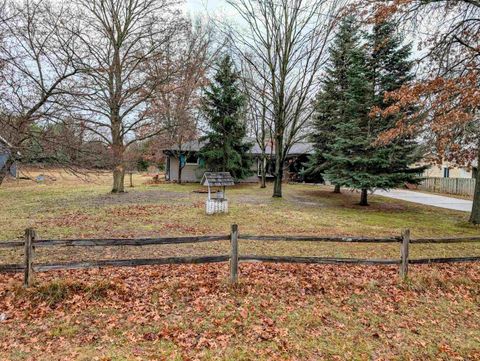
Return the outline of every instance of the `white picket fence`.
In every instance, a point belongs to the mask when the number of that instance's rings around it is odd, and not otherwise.
[[[431,177],[426,179],[419,185],[419,189],[434,192],[469,196],[473,196],[475,188],[475,178],[447,178]]]

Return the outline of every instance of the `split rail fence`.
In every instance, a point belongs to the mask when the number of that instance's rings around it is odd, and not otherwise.
[[[34,272],[57,270],[95,268],[111,266],[116,267],[129,267],[151,265],[178,264],[194,264],[224,262],[230,261],[230,281],[235,284],[238,280],[238,265],[240,261],[286,263],[323,264],[385,265],[398,265],[400,277],[406,278],[408,274],[408,268],[410,264],[421,264],[467,262],[480,262],[480,257],[476,256],[470,257],[432,258],[410,259],[409,250],[411,244],[427,244],[480,242],[480,236],[474,237],[434,238],[411,239],[409,229],[403,230],[400,236],[379,238],[324,236],[280,236],[276,235],[268,236],[240,235],[237,225],[232,225],[230,234],[206,236],[174,237],[127,239],[80,239],[58,240],[41,240],[36,238],[36,232],[32,229],[26,229],[24,241],[16,241],[0,242],[0,249],[11,248],[24,248],[24,264],[18,264],[0,265],[0,273],[11,272],[24,272],[24,286],[28,287],[32,284]],[[139,259],[112,259],[75,262],[51,263],[35,263],[35,249],[43,247],[91,247],[134,246],[184,244],[191,244],[215,241],[230,241],[230,254],[211,256],[170,257]],[[316,257],[279,256],[239,255],[239,240],[271,241],[286,242],[326,242],[349,243],[398,243],[400,247],[400,257],[396,259],[369,259],[347,258]]]

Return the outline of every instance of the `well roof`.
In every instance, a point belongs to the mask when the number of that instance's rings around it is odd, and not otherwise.
[[[229,172],[205,172],[202,178],[201,183],[202,185],[209,186],[232,186],[235,184],[233,178]]]

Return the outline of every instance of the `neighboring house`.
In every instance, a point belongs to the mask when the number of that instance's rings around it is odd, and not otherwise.
[[[204,172],[206,171],[203,160],[199,158],[198,153],[205,143],[196,140],[182,144],[180,153],[179,148],[173,148],[165,150],[166,160],[165,168],[166,172],[166,180],[175,182],[178,181],[179,165],[183,164],[182,173],[182,182],[200,182]],[[296,143],[291,148],[288,154],[285,166],[285,177],[291,180],[300,181],[304,180],[301,172],[303,169],[303,164],[308,160],[308,156],[313,153],[313,145],[310,143]],[[257,143],[251,148],[250,153],[254,160],[254,165],[252,169],[255,174],[241,182],[259,182],[260,174],[261,150]],[[273,177],[273,161],[271,156],[274,152],[271,146],[267,146],[266,153],[269,159],[266,166],[268,179]],[[250,143],[255,143],[252,139]]]
[[[453,194],[469,196],[473,196],[475,192],[476,178],[478,170],[478,162],[474,161],[470,167],[466,167],[457,166],[444,162],[439,165],[433,165],[423,173],[424,181],[417,187],[421,190],[449,194]]]
[[[461,167],[452,165],[447,162],[445,162],[440,165],[432,165],[429,169],[425,170],[422,176],[428,178],[475,178],[478,170],[478,166],[477,161],[474,161],[471,167]]]
[[[5,139],[0,136],[0,170],[4,170],[3,169],[8,159],[10,158],[11,154],[11,146]],[[14,164],[10,169],[9,171],[12,176],[16,176],[16,165]]]

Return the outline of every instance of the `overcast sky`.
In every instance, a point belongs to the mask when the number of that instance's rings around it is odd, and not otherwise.
[[[196,13],[205,13],[205,9],[208,9],[210,11],[215,11],[217,10],[224,5],[223,0],[186,0],[186,5],[185,5],[187,12]]]
[[[198,15],[213,17],[227,17],[233,15],[233,9],[227,5],[224,0],[186,0],[185,7],[185,11],[193,16]]]

